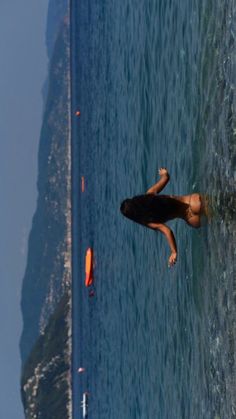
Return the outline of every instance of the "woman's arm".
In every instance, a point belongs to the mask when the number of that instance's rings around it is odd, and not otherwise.
[[[147,190],[149,191],[145,192],[148,194],[157,194],[162,191],[168,182],[170,178],[168,171],[164,168],[162,168],[159,170],[159,174],[161,178],[157,183]]]
[[[171,250],[171,254],[168,260],[168,264],[169,266],[173,266],[176,263],[177,259],[177,247],[175,237],[172,231],[169,227],[164,224],[158,223],[148,223],[147,226],[152,229],[157,230],[164,234],[166,238]]]

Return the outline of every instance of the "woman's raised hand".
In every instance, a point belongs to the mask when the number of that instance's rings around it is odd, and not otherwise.
[[[166,168],[160,168],[158,172],[160,176],[160,178],[157,182],[157,183],[152,186],[152,187],[148,189],[146,193],[149,194],[157,194],[161,192],[169,181],[170,179],[169,173],[168,172]]]
[[[166,168],[160,168],[159,171],[158,170],[160,176],[165,176],[169,177],[169,174]]]
[[[174,266],[174,265],[177,261],[177,252],[172,252],[168,260],[168,265],[169,267]]]

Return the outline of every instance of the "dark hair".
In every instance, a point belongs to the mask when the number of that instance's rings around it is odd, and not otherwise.
[[[130,199],[126,199],[121,203],[120,210],[124,216],[138,223],[145,225],[149,223],[163,223],[171,219],[175,218],[179,211],[180,203],[175,199],[165,195],[144,194],[146,195],[142,195],[136,196]]]

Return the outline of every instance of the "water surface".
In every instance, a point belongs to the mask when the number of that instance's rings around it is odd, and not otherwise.
[[[103,419],[145,419],[149,418],[172,419],[223,419],[236,417],[235,347],[236,291],[235,268],[236,220],[234,215],[236,168],[235,79],[236,71],[235,36],[236,6],[234,1],[156,1],[152,0],[87,2],[82,0],[72,6],[73,73],[73,108],[81,110],[81,117],[73,122],[73,149],[74,289],[74,417],[82,417],[79,405],[83,391],[89,391],[89,417]],[[160,166],[168,167],[171,177],[165,193],[183,194],[195,191],[208,194],[214,214],[210,223],[197,230],[191,229],[182,220],[169,223],[176,236],[179,253],[178,263],[173,270],[167,268],[169,249],[162,236],[124,219],[119,212],[120,203],[124,198],[145,192],[157,180],[157,171]],[[84,285],[84,256],[87,246],[93,246],[95,257],[95,297],[90,299]],[[85,175],[85,193],[80,193],[80,177]],[[83,364],[87,372],[79,377],[75,369]]]

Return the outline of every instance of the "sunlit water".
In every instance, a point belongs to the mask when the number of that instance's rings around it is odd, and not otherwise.
[[[73,276],[74,322],[74,417],[83,417],[79,406],[83,391],[89,391],[89,417],[103,419],[196,419],[223,419],[236,418],[236,372],[235,368],[236,320],[236,211],[236,128],[235,105],[236,51],[236,2],[190,0],[86,1],[72,2],[73,108],[81,111],[80,119],[73,117],[73,168],[74,272]],[[198,230],[191,229],[182,221],[173,221],[170,225],[176,236],[179,252],[177,265],[171,270],[167,265],[169,250],[164,238],[159,234],[124,219],[119,212],[120,203],[124,198],[145,192],[157,179],[157,169],[166,165],[172,177],[165,193],[183,194],[195,191],[206,194],[209,199],[210,222]],[[84,285],[84,256],[87,246],[93,246],[95,257],[95,297],[89,298]],[[80,177],[85,176],[85,193],[80,193]],[[79,376],[75,369],[81,365],[86,368],[86,373]]]

